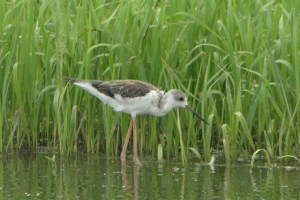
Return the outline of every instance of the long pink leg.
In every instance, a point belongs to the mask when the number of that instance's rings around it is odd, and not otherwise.
[[[137,140],[136,125],[136,118],[132,118],[133,122],[133,135],[134,149],[133,148],[134,152],[134,157],[133,159],[135,163],[135,165],[140,166],[142,165],[140,161],[139,162],[137,147]]]
[[[133,118],[132,120],[131,118],[130,123],[126,137],[124,142],[123,147],[120,158],[121,158],[122,164],[125,164],[126,162],[126,152],[129,140],[131,136],[133,125]]]

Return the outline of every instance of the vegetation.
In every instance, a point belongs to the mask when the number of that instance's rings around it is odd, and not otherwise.
[[[77,151],[81,146],[90,153],[103,152],[110,156],[116,156],[120,150],[129,124],[129,118],[127,114],[116,113],[93,96],[65,82],[61,77],[66,76],[85,79],[113,80],[118,79],[137,79],[147,81],[164,90],[175,88],[182,89],[188,96],[190,105],[210,122],[211,127],[202,123],[185,110],[173,111],[163,118],[144,116],[138,118],[140,154],[156,156],[158,144],[162,145],[166,160],[174,157],[184,161],[194,153],[209,161],[211,150],[223,151],[228,163],[236,161],[239,156],[249,158],[256,150],[263,149],[272,157],[290,155],[300,158],[300,111],[299,14],[299,0],[202,0],[180,1],[148,0],[117,1],[93,0],[17,0],[0,2],[0,151],[5,152],[21,148],[25,143],[34,149],[43,146],[58,148],[60,153],[66,155]]]

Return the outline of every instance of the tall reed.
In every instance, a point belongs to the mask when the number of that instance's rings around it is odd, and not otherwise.
[[[210,122],[211,126],[203,125],[189,113],[180,109],[180,120],[174,111],[164,118],[157,118],[150,116],[140,116],[138,120],[140,153],[156,156],[158,144],[162,144],[166,158],[184,158],[192,156],[187,149],[199,150],[207,162],[210,158],[211,149],[224,151],[227,163],[233,162],[240,156],[249,157],[255,150],[265,149],[270,156],[299,155],[300,136],[299,109],[300,100],[299,27],[299,2],[295,0],[269,1],[265,0],[249,1],[226,0],[176,1],[141,0],[129,1],[82,0],[78,1],[56,0],[36,1],[32,0],[0,1],[0,84],[1,92],[0,105],[0,151],[5,152],[20,148],[26,143],[34,149],[43,146],[58,148],[61,154],[68,154],[82,147],[89,152],[104,152],[109,156],[117,155],[124,140],[130,118],[125,114],[117,114],[89,94],[66,83],[61,77],[66,76],[87,79],[113,80],[118,79],[137,79],[147,81],[164,90],[175,88],[181,89],[188,95],[191,106]]]

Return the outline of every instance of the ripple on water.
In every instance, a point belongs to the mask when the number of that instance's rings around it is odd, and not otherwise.
[[[80,155],[63,160],[58,157],[52,162],[45,158],[45,154],[28,154],[30,155],[20,157],[16,156],[12,156],[8,158],[3,157],[0,163],[0,182],[0,199],[21,199],[25,198],[44,199],[136,199],[213,199],[273,199],[299,199],[299,167],[293,167],[289,168],[277,167],[271,169],[267,167],[253,167],[250,171],[250,166],[246,164],[234,165],[229,167],[225,165],[215,164],[213,169],[207,165],[200,164],[196,162],[190,162],[188,167],[183,168],[180,164],[173,161],[160,163],[153,159],[145,159],[143,167],[135,167],[132,161],[129,160],[126,166],[122,166],[118,159],[95,156]]]

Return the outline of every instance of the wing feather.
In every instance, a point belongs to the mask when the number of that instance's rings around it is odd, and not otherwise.
[[[95,87],[102,93],[113,98],[114,98],[114,95],[119,95],[124,98],[132,98],[137,97],[144,96],[152,90],[156,90],[159,91],[159,89],[152,85],[146,82],[133,80],[120,80],[116,81],[111,81],[103,82],[99,84],[94,86]]]

